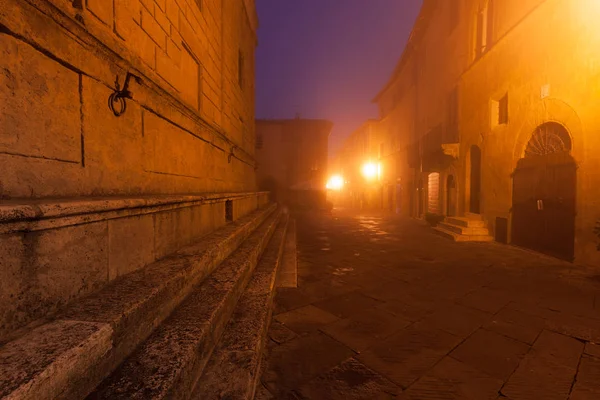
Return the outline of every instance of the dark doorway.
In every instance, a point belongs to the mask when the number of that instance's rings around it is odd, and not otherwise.
[[[570,136],[564,127],[557,123],[546,123],[537,128],[526,149],[524,158],[519,161],[513,176],[512,243],[563,259],[572,261],[574,257],[574,247],[576,204],[576,164],[570,154],[571,144]]]
[[[424,200],[423,196],[423,183],[422,179],[419,179],[417,188],[418,196],[418,213],[417,217],[421,217],[423,214],[423,209],[424,203],[423,205]]]
[[[446,187],[446,199],[447,203],[446,210],[446,216],[456,216],[456,195],[457,197],[456,184],[455,179],[453,175],[449,175],[447,178]]]
[[[470,203],[469,212],[479,214],[481,211],[480,206],[481,184],[481,151],[479,147],[475,145],[472,145],[470,153]]]

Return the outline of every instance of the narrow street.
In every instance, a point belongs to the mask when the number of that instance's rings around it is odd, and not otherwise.
[[[298,288],[279,288],[276,295],[274,315],[269,334],[267,355],[256,399],[512,399],[564,399],[579,400],[600,398],[600,277],[581,267],[507,245],[475,243],[456,243],[435,235],[430,227],[419,221],[382,216],[356,216],[335,209],[332,214],[297,214],[298,258]]]

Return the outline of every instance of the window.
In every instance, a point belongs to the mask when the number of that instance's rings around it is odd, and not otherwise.
[[[508,115],[508,94],[506,94],[498,100],[492,100],[491,117],[491,127],[494,128],[500,125],[504,125],[508,123],[509,116]]]
[[[240,49],[238,56],[238,82],[240,87],[243,88],[244,84],[244,56],[241,50]]]
[[[508,94],[506,94],[499,100],[498,105],[498,123],[499,125],[508,123]]]
[[[487,52],[491,46],[493,39],[493,0],[489,0],[484,7],[480,9],[477,15],[476,27],[475,56],[477,58]]]
[[[259,134],[259,135],[256,136],[256,140],[255,147],[257,149],[262,149],[263,147],[263,136]]]

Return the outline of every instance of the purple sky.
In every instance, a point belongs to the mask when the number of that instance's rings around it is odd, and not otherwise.
[[[338,149],[344,138],[368,118],[377,117],[377,108],[370,102],[390,76],[401,54],[423,0],[256,0],[260,24],[258,36],[259,43],[256,55],[256,118],[292,118],[298,113],[305,118],[323,118],[332,120],[335,125],[330,141],[330,155]]]

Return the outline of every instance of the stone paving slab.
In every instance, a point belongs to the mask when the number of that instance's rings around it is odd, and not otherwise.
[[[399,387],[382,376],[367,367],[355,359],[351,358],[324,374],[312,380],[308,383],[302,386],[297,392],[300,399],[354,400],[364,399],[381,400],[393,399],[402,392]]]
[[[358,356],[359,360],[369,367],[383,374],[391,380],[404,388],[409,386],[432,367],[462,340],[458,337],[439,329],[421,326],[418,323],[407,328],[387,339],[373,346]]]
[[[421,378],[398,398],[404,400],[425,400],[429,399],[470,400],[495,400],[504,382],[500,379],[494,378],[484,373],[477,369],[450,357],[445,357],[428,373]]]
[[[278,397],[286,394],[311,379],[329,370],[355,354],[352,350],[326,335],[319,333],[314,333],[285,343],[270,350],[270,356],[268,365],[262,377],[262,381],[269,391]]]
[[[553,332],[544,331],[536,341],[527,356],[521,363],[502,390],[502,394],[513,400],[546,399],[567,399],[571,391],[584,345],[579,340]]]
[[[517,367],[522,358],[526,355],[529,350],[529,346],[510,338],[484,329],[480,329],[467,339],[449,355],[454,358],[482,371],[491,376],[499,379],[506,380],[513,372]]]
[[[351,317],[336,321],[321,328],[323,332],[357,352],[360,352],[376,344],[402,329],[410,325],[410,321],[400,318],[392,314],[376,309],[372,309],[367,313],[358,313]]]
[[[321,327],[340,319],[338,317],[326,311],[312,305],[308,305],[285,313],[278,314],[275,319],[294,332],[298,334],[305,334],[317,330]]]
[[[429,227],[416,221],[383,216],[372,216],[335,212],[331,215],[307,213],[297,217],[298,289],[279,288],[275,300],[274,321],[271,325],[269,351],[258,399],[386,399],[395,397],[402,400],[456,399],[539,400],[600,400],[600,272],[513,247],[494,243],[455,243],[434,235]]]

